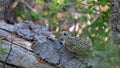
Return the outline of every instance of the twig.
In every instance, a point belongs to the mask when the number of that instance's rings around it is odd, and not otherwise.
[[[30,10],[36,13],[30,5],[23,0],[20,1]]]

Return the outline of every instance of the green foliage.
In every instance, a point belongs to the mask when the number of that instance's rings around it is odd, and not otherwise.
[[[109,10],[105,11],[104,14],[103,12],[101,16],[94,21],[93,22],[90,26],[86,27],[86,28],[83,34],[89,36],[91,38],[93,45],[94,49],[99,50],[104,50],[107,48],[105,47],[109,45],[109,38],[108,33],[109,35],[109,31],[108,25],[109,21],[108,17],[109,19]],[[108,31],[105,30],[107,30],[108,28]],[[88,30],[89,29],[91,30]],[[106,39],[108,40],[105,40]]]
[[[6,37],[2,36],[0,37],[0,41],[1,41]]]
[[[1,52],[2,51],[6,50],[6,48],[4,48],[0,47]]]
[[[28,10],[27,16],[31,19],[35,20],[36,19],[42,18],[42,16],[45,15],[41,12],[36,14],[35,12],[29,11]]]

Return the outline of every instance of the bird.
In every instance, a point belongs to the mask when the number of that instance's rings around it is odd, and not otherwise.
[[[72,36],[72,34],[68,31],[62,31],[60,34],[60,38],[63,43],[63,44],[67,50],[78,55],[84,56],[89,55],[92,51],[92,46],[90,42],[86,39],[81,37]]]

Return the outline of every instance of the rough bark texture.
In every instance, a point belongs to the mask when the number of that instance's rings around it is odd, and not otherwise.
[[[0,60],[3,64],[0,65],[0,68],[2,68],[7,56],[8,56],[9,51],[11,46],[12,46],[12,51],[11,51],[5,66],[7,66],[4,68],[12,68],[17,67],[17,68],[21,67],[26,68],[54,68],[57,66],[54,66],[44,61],[43,60],[43,59],[34,54],[33,50],[31,49],[32,43],[33,42],[29,41],[22,37],[17,37],[19,36],[15,34],[16,31],[14,25],[10,25],[4,22],[5,21],[0,21],[0,37],[3,36],[6,38],[4,40],[0,41],[0,47],[2,47],[8,49],[4,51],[0,51],[0,54],[2,54],[2,57],[0,57]],[[12,42],[11,44],[11,40],[13,40]]]
[[[120,44],[120,40],[119,42],[120,38],[120,0],[111,0],[110,8],[111,12],[110,16],[111,24],[112,34],[114,43],[116,44]]]
[[[112,30],[116,32],[120,32],[120,0],[111,0],[110,11],[111,9],[110,21],[111,19],[111,26]]]

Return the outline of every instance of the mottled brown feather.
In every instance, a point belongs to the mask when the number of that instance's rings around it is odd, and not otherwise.
[[[67,49],[71,52],[81,55],[86,55],[90,53],[91,51],[91,45],[86,39],[82,38],[75,37],[70,34],[69,32],[65,31],[64,30],[61,34],[61,38],[63,38],[64,44],[66,48]]]

